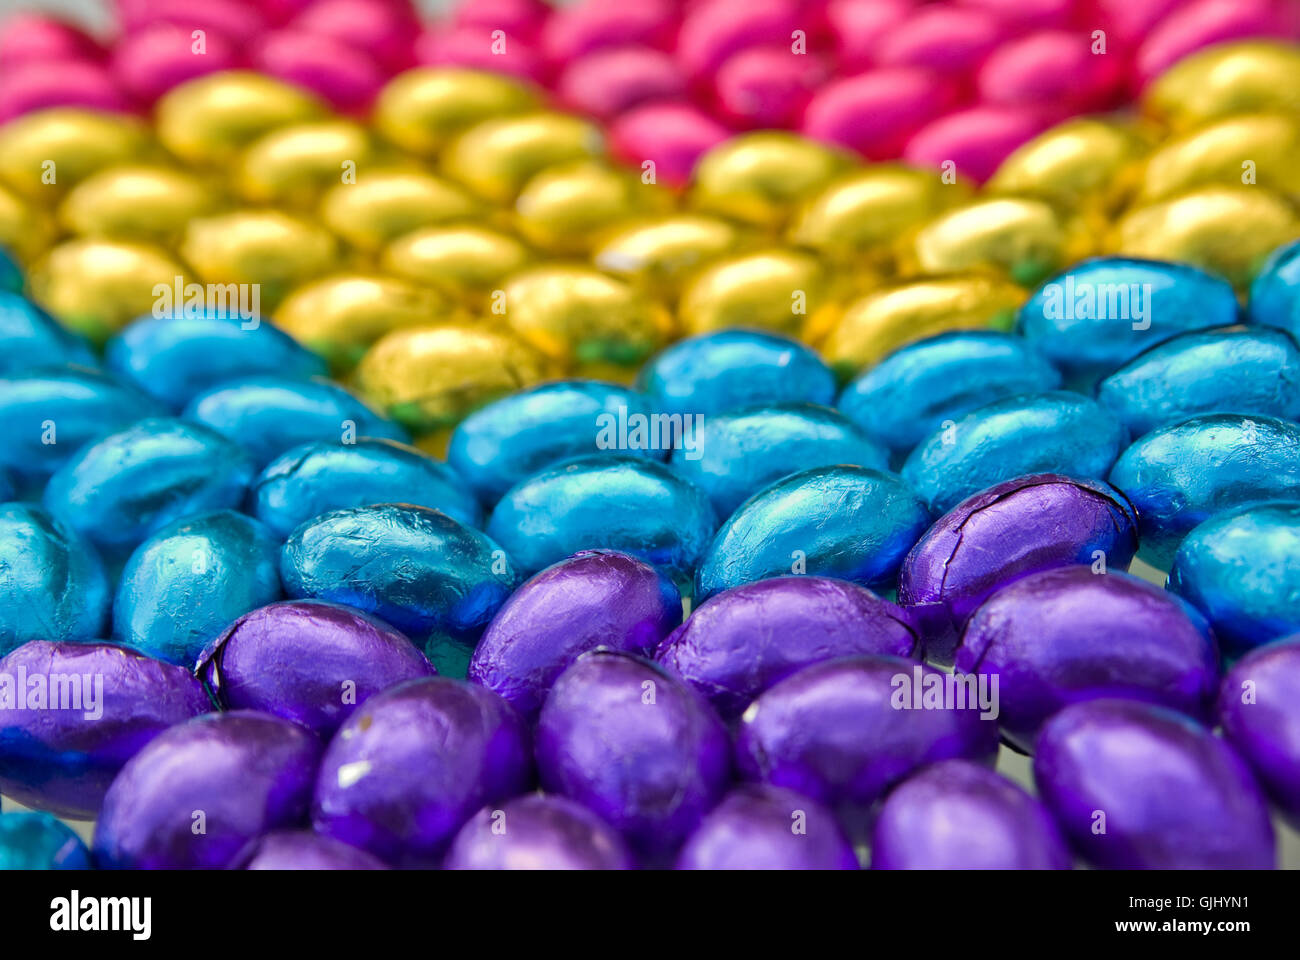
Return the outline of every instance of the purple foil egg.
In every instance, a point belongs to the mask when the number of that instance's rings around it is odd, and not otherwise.
[[[676,586],[653,566],[629,555],[612,551],[585,551],[543,570],[520,587],[497,613],[480,640],[468,667],[468,680],[497,692],[530,720],[536,716],[553,682],[579,655],[600,646],[635,653],[650,653],[681,620],[682,602]]]
[[[1137,521],[1134,509],[1122,493],[1102,481],[1074,479],[1054,474],[1029,475],[1001,483],[969,497],[939,519],[909,552],[900,571],[898,602],[914,616],[925,634],[927,659],[948,665],[966,620],[993,592],[1026,575],[1042,570],[1076,564],[1105,565],[1102,569],[1126,570],[1137,549]]]
[[[303,727],[277,717],[251,710],[202,716],[164,732],[127,763],[108,790],[95,830],[93,849],[96,862],[101,868],[138,869],[230,868],[242,860],[251,844],[266,832],[298,825],[305,817],[321,748],[319,740]]]
[[[628,654],[599,651],[582,656],[558,678],[545,702],[537,726],[536,757],[543,787],[581,802],[621,832],[636,849],[651,857],[673,851],[724,793],[730,776],[729,742],[725,728],[712,709],[695,691],[650,661]]]
[[[387,865],[369,853],[332,838],[305,830],[291,830],[268,833],[258,840],[244,866],[245,870],[381,870],[388,869]]]
[[[984,766],[962,760],[951,760],[929,766],[901,783],[885,799],[874,822],[871,841],[872,869],[893,870],[927,869],[994,870],[1064,870],[1072,867],[1072,858],[1066,842],[1047,809],[1022,788]]]
[[[620,834],[586,807],[561,796],[533,794],[506,801],[498,808],[486,807],[465,824],[455,838],[444,863],[444,869],[461,870],[627,870],[636,867],[632,855]]]
[[[1300,634],[1259,648],[1246,655],[1225,675],[1218,703],[1218,711],[1225,737],[1248,762],[1265,788],[1281,808],[1296,824],[1300,826]]]
[[[342,725],[326,749],[315,788],[311,817],[316,830],[373,853],[388,863],[401,866],[434,866],[460,827],[482,806],[520,793],[530,785],[531,767],[526,726],[512,707],[491,691],[462,681],[435,677],[406,682],[370,699]]]
[[[94,818],[110,784],[124,765],[165,729],[214,709],[210,701],[188,670],[150,658],[134,650],[112,644],[30,641],[0,659],[0,791],[23,804],[75,819]]]
[[[878,655],[836,659],[811,665],[781,681],[756,698],[743,715],[736,742],[737,765],[745,779],[787,787],[834,806],[842,803],[869,805],[900,780],[922,766],[952,757],[993,762],[998,744],[997,726],[977,692],[968,693],[943,672],[899,657]]]
[[[731,792],[705,818],[680,851],[676,863],[678,870],[857,870],[859,866],[852,844],[830,810],[808,797],[790,790],[768,785],[742,785]]]
[[[847,581],[815,576],[791,576],[761,580],[730,589],[707,600],[659,646],[655,659],[706,697],[726,720],[736,719],[753,699],[775,683],[809,664],[839,657],[867,654],[887,654],[909,658],[920,652],[919,632],[906,612],[867,589]]]
[[[421,651],[403,634],[377,618],[340,604],[317,601],[291,601],[264,606],[238,619],[201,656],[196,670],[223,708],[261,710],[299,723],[326,739],[368,698],[407,680],[436,675]]]
[[[1181,599],[1156,586],[1125,573],[1094,574],[1088,567],[1066,567],[1030,575],[994,594],[969,620],[954,662],[958,673],[986,676],[997,691],[1003,735],[1016,747],[1029,751],[1044,720],[1068,704],[1090,699],[1125,698],[1159,704],[1208,721],[1218,686],[1218,649],[1205,619]]]
[[[1116,869],[1271,869],[1275,864],[1275,839],[1267,804],[1246,765],[1226,743],[1186,716],[1158,706],[1128,700],[1097,700],[1066,707],[1043,727],[1034,762],[1034,775],[1039,794],[1077,851],[1097,866]]]

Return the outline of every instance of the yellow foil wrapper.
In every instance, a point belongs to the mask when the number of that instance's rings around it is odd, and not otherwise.
[[[482,120],[528,112],[538,108],[540,101],[534,90],[506,76],[476,70],[445,67],[425,67],[406,71],[387,84],[376,100],[373,112],[373,124],[378,133],[396,146],[420,156],[430,157],[439,153],[453,137]]]
[[[187,173],[169,167],[132,165],[111,168],[92,175],[71,190],[59,208],[59,219],[69,232],[80,235],[170,245],[178,240],[190,219],[210,213],[218,208],[220,199],[204,182]]]
[[[51,208],[73,187],[94,173],[109,167],[147,159],[156,150],[144,126],[136,120],[123,116],[71,108],[58,108],[29,114],[10,121],[0,128],[0,181],[26,200]]]
[[[166,310],[174,306],[173,292],[191,282],[184,267],[162,250],[148,245],[89,239],[76,239],[59,244],[33,266],[29,281],[33,298],[68,327],[80,332],[98,344],[138,317],[151,314],[157,305]]]
[[[541,112],[486,120],[472,127],[449,144],[442,158],[442,171],[484,198],[499,204],[513,202],[528,179],[546,168],[572,161],[596,158],[604,153],[604,139],[599,129],[587,121],[567,114]]]
[[[593,262],[602,270],[634,284],[659,299],[672,300],[677,297],[683,283],[690,274],[709,262],[734,251],[738,243],[737,229],[725,220],[696,214],[678,214],[651,220],[638,221],[619,228],[606,237],[593,254]]]
[[[334,185],[324,194],[320,207],[320,219],[336,234],[357,250],[375,254],[392,241],[419,228],[484,218],[483,204],[460,186],[440,177],[414,169],[385,169],[374,171],[360,171],[355,183]]]
[[[736,136],[712,148],[701,157],[695,169],[688,201],[694,210],[726,216],[753,226],[778,228],[787,222],[797,206],[817,193],[836,175],[852,165],[847,155],[817,142],[784,131],[765,131]]]
[[[237,192],[248,201],[301,209],[315,206],[323,192],[331,187],[355,185],[375,155],[370,134],[356,123],[336,120],[290,126],[270,132],[254,142],[242,155],[235,180]]]
[[[29,262],[49,247],[54,237],[55,231],[54,223],[43,211],[5,187],[0,186],[0,246],[24,262]]]
[[[1047,200],[1067,209],[1075,209],[1086,203],[1095,202],[1110,210],[1132,193],[1137,179],[1136,165],[1146,148],[1146,140],[1133,124],[1084,117],[1070,120],[1055,126],[1012,152],[985,185],[990,193],[1019,195]]]
[[[1261,186],[1213,186],[1195,190],[1172,199],[1133,209],[1116,224],[1116,252],[1134,256],[1191,263],[1222,275],[1239,289],[1244,289],[1272,250],[1300,236],[1300,223],[1295,204]]]
[[[465,225],[421,229],[398,238],[385,249],[381,259],[382,269],[397,276],[438,289],[465,303],[481,307],[491,294],[502,289],[506,277],[531,263],[534,257],[520,241],[506,233],[477,226]]]
[[[1300,45],[1270,40],[1251,40],[1213,45],[1180,60],[1151,84],[1144,95],[1143,106],[1146,113],[1176,130],[1184,131],[1208,122],[1235,114],[1276,111],[1300,113]]]
[[[1148,202],[1166,199],[1194,188],[1213,184],[1234,185],[1260,185],[1293,195],[1300,193],[1300,115],[1260,114],[1229,117],[1168,141],[1149,157],[1137,201]]]
[[[396,330],[382,337],[363,357],[355,373],[354,384],[364,397],[417,434],[451,427],[471,411],[491,401],[544,380],[554,372],[545,357],[512,336],[479,325],[449,324]]]
[[[923,280],[896,286],[872,293],[850,304],[821,347],[823,355],[841,377],[847,379],[864,369],[871,367],[899,348],[928,337],[953,330],[980,329],[1011,330],[1016,312],[1027,298],[1026,290],[1004,280],[982,276],[963,276]]]
[[[338,259],[338,243],[329,232],[307,220],[276,210],[242,210],[193,220],[189,223],[180,247],[181,255],[207,283],[257,285],[262,311],[272,311],[293,288],[334,268]]]
[[[698,272],[683,289],[678,311],[683,330],[692,335],[731,327],[759,328],[798,337],[817,327],[817,313],[829,307],[826,276],[820,262],[811,255],[786,249],[769,249],[718,261]]]
[[[559,255],[588,253],[612,227],[635,216],[670,209],[672,194],[629,173],[595,161],[580,161],[548,168],[526,182],[516,201],[516,227],[522,236],[540,250]]]

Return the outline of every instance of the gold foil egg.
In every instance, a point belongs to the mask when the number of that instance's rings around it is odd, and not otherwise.
[[[357,250],[375,253],[396,238],[420,228],[481,218],[484,214],[482,203],[457,184],[440,177],[417,170],[386,169],[359,172],[355,183],[340,183],[330,188],[321,200],[320,217],[330,229]]]
[[[1212,184],[1239,185],[1257,184],[1294,195],[1300,192],[1300,115],[1256,114],[1229,117],[1168,141],[1151,155],[1146,165],[1138,201],[1147,202],[1165,199],[1193,188]]]
[[[738,135],[712,148],[701,157],[695,168],[690,196],[691,206],[698,211],[726,216],[750,225],[777,228],[786,222],[796,206],[822,189],[832,177],[849,166],[848,156],[823,144],[783,131],[765,131]]]
[[[1136,177],[1133,168],[1145,149],[1144,139],[1134,125],[1084,116],[1055,126],[1016,149],[1002,163],[985,186],[992,193],[1021,195],[1047,200],[1066,208],[1074,208],[1095,198],[1108,206],[1124,198],[1131,190]]]
[[[0,180],[29,201],[51,207],[79,182],[104,168],[138,161],[148,157],[154,149],[145,127],[138,121],[124,116],[71,108],[57,108],[32,113],[10,121],[0,128]]]
[[[289,126],[265,134],[248,147],[240,160],[236,180],[237,190],[242,197],[251,202],[299,208],[314,206],[323,192],[334,185],[354,185],[373,156],[373,145],[369,133],[355,123],[340,119]]]
[[[629,173],[595,161],[581,161],[547,168],[527,181],[516,201],[516,226],[522,237],[540,249],[560,255],[587,253],[612,226],[639,214],[665,210],[671,205],[671,194]]]
[[[190,174],[169,167],[132,165],[110,168],[92,175],[72,189],[59,208],[59,218],[66,229],[75,234],[170,245],[178,239],[190,219],[210,213],[218,207],[218,197],[207,185]]]
[[[365,354],[355,372],[354,383],[364,397],[417,434],[450,428],[475,408],[547,378],[553,371],[543,356],[511,335],[479,325],[445,324],[425,327],[399,329],[386,334]]]
[[[329,232],[310,222],[281,211],[269,210],[241,210],[193,220],[188,224],[179,252],[206,282],[257,285],[263,311],[272,311],[293,288],[334,268],[338,257],[338,243]]]
[[[54,236],[54,223],[43,211],[5,187],[0,186],[0,247],[15,255],[20,261],[29,262],[48,247]]]
[[[510,234],[479,226],[464,225],[424,228],[398,238],[385,249],[380,264],[386,272],[441,290],[463,302],[480,305],[491,292],[501,289],[506,277],[529,264],[533,257],[524,245]]]
[[[820,262],[809,254],[783,249],[768,249],[717,261],[698,272],[683,289],[678,311],[685,332],[696,334],[732,327],[759,328],[798,337],[814,325],[817,312],[826,308],[826,278]]]
[[[500,310],[511,330],[560,368],[574,370],[590,376],[628,377],[642,361],[666,343],[672,332],[672,320],[666,309],[640,291],[591,267],[576,265],[544,265],[515,274],[506,284]]]
[[[605,238],[593,255],[594,264],[605,272],[631,282],[659,298],[674,299],[688,275],[706,263],[733,251],[737,247],[738,237],[736,228],[725,220],[696,214],[676,214],[657,219],[634,222],[617,229]]]
[[[604,151],[603,134],[588,121],[563,113],[539,112],[518,116],[484,120],[457,137],[447,148],[442,158],[442,171],[487,200],[502,204],[512,202],[530,178],[546,168],[567,162],[599,157]]]
[[[29,285],[35,300],[67,326],[82,333],[94,342],[101,343],[132,320],[154,311],[155,306],[170,310],[174,304],[174,291],[190,282],[187,271],[162,250],[149,245],[89,239],[76,239],[59,244],[32,268]]]
[[[1004,280],[985,276],[961,276],[916,281],[873,292],[849,305],[822,345],[822,354],[842,378],[846,378],[874,365],[902,346],[935,335],[953,330],[982,329],[1011,330],[1017,310],[1028,297],[1025,290]]]
[[[1209,186],[1167,200],[1130,210],[1115,227],[1117,252],[1133,256],[1192,263],[1223,276],[1240,289],[1246,287],[1266,257],[1278,247],[1300,236],[1300,221],[1294,204],[1261,186]]]
[[[433,157],[456,135],[482,120],[527,112],[539,108],[539,99],[532,89],[506,76],[476,70],[445,67],[424,67],[406,71],[387,84],[377,98],[373,112],[373,123],[378,133],[400,148],[421,156]]]
[[[1144,109],[1151,116],[1177,130],[1186,130],[1213,120],[1240,113],[1280,111],[1293,113],[1300,112],[1300,45],[1270,40],[1250,40],[1209,46],[1177,62],[1149,86],[1143,98]]]
[[[230,163],[239,151],[272,130],[325,117],[329,112],[322,102],[297,88],[268,76],[248,71],[225,71],[204,76],[175,87],[158,101],[155,112],[157,135],[164,146],[184,161],[195,166],[218,167]]]

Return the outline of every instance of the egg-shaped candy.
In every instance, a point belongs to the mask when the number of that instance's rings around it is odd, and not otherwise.
[[[625,870],[634,868],[635,861],[622,836],[589,809],[562,796],[530,794],[504,802],[497,810],[487,806],[467,822],[457,834],[443,863],[443,869],[456,870]]]
[[[240,617],[217,637],[197,659],[196,671],[223,709],[259,710],[297,722],[326,739],[367,699],[405,681],[430,676],[435,672],[418,648],[404,635],[377,618],[339,604],[316,601],[288,601],[264,606]]]
[[[828,303],[828,282],[825,268],[817,258],[798,250],[770,248],[715,261],[694,274],[683,289],[679,309],[681,323],[686,332],[699,335],[734,327],[751,327],[789,336],[799,336],[818,325]]]
[[[644,561],[613,551],[585,551],[546,569],[522,585],[505,603],[484,632],[469,663],[468,679],[496,691],[527,719],[534,719],[555,679],[581,654],[598,647],[648,655],[681,620],[681,596],[672,581]]]
[[[1137,81],[1145,85],[1178,61],[1202,48],[1227,42],[1257,38],[1293,39],[1295,30],[1294,11],[1289,5],[1272,3],[1268,0],[1238,0],[1226,3],[1219,0],[1198,0],[1171,11],[1156,24],[1142,41],[1135,54],[1134,67]]]
[[[525,84],[508,77],[483,71],[450,67],[419,67],[400,74],[386,85],[374,104],[373,121],[377,132],[402,149],[428,158],[440,152],[457,133],[486,118],[518,114],[535,109],[538,101],[537,95]]]
[[[515,224],[522,237],[539,249],[557,255],[581,256],[590,253],[604,235],[624,221],[667,209],[672,195],[647,184],[625,169],[616,169],[605,163],[584,160],[546,168],[529,179],[523,187],[515,203]]]
[[[663,464],[641,457],[600,455],[576,458],[543,470],[510,489],[497,505],[487,526],[488,535],[501,544],[524,572],[530,574],[585,549],[604,548],[626,552],[665,569],[673,578],[687,579],[703,555],[718,521],[705,493]]]
[[[246,870],[388,870],[387,864],[365,851],[327,836],[307,830],[282,830],[265,834],[257,841],[242,868]]]
[[[953,758],[933,765],[908,778],[887,796],[873,824],[871,840],[871,867],[878,870],[939,870],[970,869],[1069,870],[1073,860],[1065,840],[1048,811],[1022,788],[982,765]]]
[[[1153,346],[1187,331],[1235,324],[1239,308],[1232,288],[1220,278],[1188,264],[1103,256],[1082,262],[1045,282],[1021,309],[1017,319],[1017,332],[1064,373],[1068,382],[1089,389],[1099,380]]]
[[[281,576],[287,596],[339,602],[382,618],[421,645],[439,672],[461,677],[474,642],[519,582],[514,562],[493,540],[434,509],[406,504],[385,504],[330,511],[298,527],[282,548]]]
[[[433,288],[457,301],[479,308],[496,307],[499,314],[501,304],[498,292],[508,278],[531,263],[534,257],[523,243],[507,232],[477,223],[454,223],[422,227],[400,235],[385,247],[380,257],[380,264],[384,272]]]
[[[69,826],[50,814],[36,811],[13,811],[0,815],[0,870],[86,870],[91,868],[90,854],[82,840]]]
[[[1275,838],[1266,803],[1247,766],[1228,745],[1192,719],[1163,707],[1129,700],[1094,700],[1066,707],[1046,723],[1039,738],[1034,763],[1034,777],[1038,793],[1076,850],[1093,864],[1108,869],[1271,869],[1275,864]]]
[[[1166,570],[1180,541],[1194,527],[1220,511],[1254,501],[1277,499],[1300,499],[1300,425],[1272,417],[1209,413],[1159,428],[1136,441],[1122,453],[1110,473],[1109,482],[1123,492],[1137,509],[1140,529],[1140,556],[1155,566]]]
[[[1300,185],[1296,172],[1300,165],[1300,125],[1294,117],[1280,114],[1251,114],[1228,117],[1166,141],[1145,160],[1137,202],[1146,203],[1163,200],[1194,188],[1214,184],[1236,185],[1245,182],[1254,183],[1280,193],[1293,193]]]
[[[374,159],[375,147],[370,134],[358,124],[343,120],[326,120],[290,126],[271,131],[258,138],[243,152],[233,172],[233,186],[240,196],[248,202],[300,209],[314,207],[324,191],[337,184],[356,178],[358,168],[364,173]]]
[[[669,413],[713,415],[754,406],[799,403],[829,404],[834,396],[835,377],[814,350],[790,338],[759,330],[729,329],[685,339],[659,353],[642,367],[637,386],[649,396],[656,410]]]
[[[104,362],[113,373],[176,410],[182,409],[195,395],[227,381],[254,375],[272,375],[292,379],[304,379],[325,374],[325,364],[276,327],[258,318],[249,320],[217,310],[206,310],[200,313],[145,317],[135,321],[107,343]]]
[[[442,677],[409,681],[371,698],[346,721],[327,746],[316,782],[312,805],[312,823],[318,832],[357,846],[396,866],[434,866],[463,824],[486,803],[496,803],[525,791],[533,769],[526,726],[510,706],[486,688]]]
[[[1300,104],[1300,50],[1293,44],[1278,40],[1257,39],[1217,43],[1185,56],[1149,84],[1143,94],[1143,111],[1175,130],[1185,130],[1225,116],[1268,110],[1295,110]]]
[[[278,599],[281,594],[279,574],[279,540],[260,522],[230,509],[179,519],[159,530],[135,549],[122,571],[113,608],[113,634],[115,641],[166,662],[192,669],[205,647],[235,619],[253,609]]]
[[[20,268],[32,261],[47,249],[56,234],[53,219],[47,212],[8,187],[0,177],[0,248],[13,265],[7,273],[7,282],[0,285],[0,289],[22,292],[25,286],[25,272]]]
[[[743,714],[735,745],[738,770],[745,779],[792,789],[832,806],[842,803],[870,805],[896,783],[925,765],[956,757],[991,763],[997,749],[997,723],[989,715],[996,701],[973,693],[968,700],[945,696],[945,674],[901,657],[878,655],[834,659],[807,666],[761,693]]]
[[[305,817],[321,753],[321,742],[306,729],[279,717],[252,711],[231,711],[197,718],[166,730],[132,758],[109,787],[95,829],[93,848],[96,864],[107,869],[232,869],[253,841],[265,833],[298,825]]]
[[[637,220],[618,228],[611,228],[601,239],[592,256],[592,263],[603,271],[630,282],[640,289],[669,300],[675,299],[693,272],[706,262],[732,252],[737,246],[739,232],[735,226],[720,218],[684,213]]]
[[[957,88],[950,80],[928,70],[911,67],[881,67],[837,79],[823,85],[813,94],[803,112],[800,132],[815,139],[853,149],[872,162],[898,158],[909,138],[919,129],[954,106],[957,98]]]
[[[188,219],[212,212],[218,205],[216,194],[196,176],[161,165],[113,166],[91,176],[71,190],[59,208],[59,219],[64,227],[75,234],[166,245],[173,243],[179,238]]]
[[[905,555],[929,524],[930,513],[917,495],[894,474],[857,466],[829,466],[802,471],[779,480],[750,498],[721,526],[700,563],[694,588],[697,602],[726,589],[757,580],[794,573],[836,577],[870,586],[890,586]]]
[[[1031,473],[1054,472],[1080,479],[1104,477],[1124,446],[1128,433],[1115,417],[1090,398],[1069,391],[1054,391],[1020,395],[989,403],[941,426],[912,451],[901,470],[902,476],[935,511],[948,511],[967,497],[994,484]]]
[[[656,660],[707,698],[725,720],[737,719],[752,700],[779,680],[812,663],[844,656],[879,653],[911,658],[921,652],[920,634],[907,613],[864,588],[843,580],[811,575],[776,577],[738,586],[715,595],[694,610],[689,618],[660,644],[655,654]]]
[[[674,188],[685,186],[698,159],[709,149],[726,141],[730,134],[727,128],[697,106],[672,100],[642,103],[624,112],[609,126],[610,153],[622,162],[641,169],[643,175]]]
[[[108,167],[138,161],[150,152],[148,130],[138,119],[123,114],[68,106],[54,106],[11,120],[0,127],[0,181],[20,196],[42,205],[50,204],[88,176]],[[95,72],[91,77],[101,86],[105,86],[101,73]],[[48,175],[50,170],[56,171],[52,182]]]
[[[1250,323],[1282,329],[1295,337],[1300,335],[1300,240],[1283,246],[1274,251],[1263,265],[1251,286],[1248,311]]]
[[[1218,702],[1218,716],[1226,739],[1249,764],[1265,789],[1293,822],[1300,822],[1300,637],[1293,636],[1253,650],[1236,663],[1224,677]]]
[[[903,347],[847,385],[836,402],[837,408],[874,440],[899,453],[905,453],[945,423],[989,402],[1018,394],[1049,391],[1061,386],[1060,374],[1023,339],[995,331],[959,331],[943,334]]]
[[[92,348],[81,336],[63,327],[41,308],[18,293],[0,288],[0,373],[13,374],[44,366],[71,364],[93,367],[96,363]]]
[[[1036,196],[1069,209],[1077,209],[1093,202],[1109,204],[1114,194],[1122,195],[1132,178],[1127,172],[1143,149],[1143,138],[1133,125],[1108,119],[1086,116],[1056,124],[1007,155],[985,186],[988,190],[1000,194]]]
[[[424,227],[477,220],[484,215],[482,204],[465,189],[443,178],[415,169],[396,167],[368,171],[354,183],[339,183],[325,193],[320,204],[320,217],[325,224],[354,248],[367,254],[376,254],[389,243],[406,234]]]
[[[1041,132],[1048,122],[1039,108],[1032,105],[1001,103],[986,103],[949,113],[931,121],[910,138],[903,152],[903,159],[917,167],[951,171],[977,184],[987,181],[1006,157]]]
[[[1138,547],[1136,511],[1123,495],[1101,481],[1075,479],[1051,473],[1019,477],[991,487],[964,500],[934,523],[908,554],[899,573],[898,600],[924,631],[927,657],[935,662],[948,663],[967,619],[996,591],[1030,573],[1080,563],[1099,573],[1127,569]]]
[[[566,162],[597,158],[604,152],[604,138],[600,130],[585,119],[560,113],[540,111],[521,115],[482,119],[450,142],[440,158],[442,171],[485,199],[500,204],[511,203],[531,176],[547,168]]]
[[[94,642],[52,642],[37,639],[17,648],[0,660],[0,704],[0,787],[4,794],[28,805],[76,819],[95,818],[111,781],[133,756],[169,727],[210,711],[212,704],[188,669],[164,663],[118,645]]]

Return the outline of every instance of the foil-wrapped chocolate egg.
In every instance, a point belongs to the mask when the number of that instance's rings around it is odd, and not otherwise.
[[[530,794],[506,801],[498,808],[486,807],[467,822],[456,835],[443,863],[443,870],[626,870],[635,868],[635,861],[621,835],[585,806],[561,796]]]
[[[693,271],[710,261],[734,251],[740,241],[737,228],[721,218],[682,213],[650,218],[639,218],[630,224],[610,228],[596,244],[592,257],[593,264],[603,271],[631,283],[642,291],[667,299],[675,299]]]
[[[479,196],[498,204],[512,203],[530,178],[544,169],[566,162],[598,158],[604,151],[604,139],[600,130],[585,119],[555,112],[536,112],[521,115],[482,119],[450,142],[439,159],[442,172],[466,186]]]
[[[251,203],[305,209],[313,208],[325,190],[337,185],[351,185],[364,176],[375,155],[375,148],[369,133],[357,123],[341,120],[325,120],[284,127],[268,132],[250,144],[241,156],[234,174],[235,189],[242,198]]]
[[[59,207],[59,219],[68,230],[76,235],[137,242],[170,245],[180,237],[189,219],[211,213],[219,203],[214,192],[196,176],[163,166],[126,165],[110,167],[88,177],[71,190]]]
[[[50,814],[36,811],[13,811],[0,815],[0,870],[86,870],[92,867],[89,851],[78,835],[67,825]]]
[[[772,248],[716,261],[697,272],[683,289],[679,306],[679,318],[686,333],[703,334],[734,327],[753,328],[798,337],[819,324],[819,313],[828,309],[828,280],[823,266],[814,256],[795,250]]]
[[[1094,700],[1066,707],[1047,722],[1040,736],[1034,762],[1034,777],[1038,793],[1075,849],[1094,865],[1111,869],[1271,869],[1275,864],[1275,838],[1266,803],[1247,766],[1228,745],[1192,719],[1163,707],[1128,700]]]
[[[125,764],[164,730],[212,710],[211,703],[188,669],[157,661],[138,652],[112,644],[93,642],[52,642],[36,639],[8,653],[0,662],[6,682],[0,686],[0,787],[5,795],[27,805],[75,819],[95,818],[110,783]]]
[[[939,181],[945,191],[951,187],[943,180],[953,180],[953,174],[972,184],[984,184],[1008,155],[1043,131],[1047,122],[1042,110],[1033,104],[986,102],[946,114],[929,122],[909,139],[902,156],[905,161],[918,167],[945,172],[950,175]]]
[[[869,586],[890,586],[905,555],[929,524],[930,515],[923,501],[893,473],[857,466],[830,466],[810,469],[782,478],[753,496],[722,525],[699,564],[695,581],[696,602],[743,583],[794,573],[836,577]]]
[[[20,196],[0,182],[0,247],[5,248],[9,259],[26,262],[32,261],[45,251],[55,236],[55,227],[53,218],[35,204]],[[21,281],[16,284],[12,271],[9,276],[9,284],[2,288],[22,292]]]
[[[1136,202],[1149,203],[1166,199],[1196,188],[1213,184],[1234,185],[1253,183],[1281,193],[1293,195],[1300,186],[1300,121],[1286,113],[1241,115],[1225,118],[1166,141],[1146,158]]]
[[[353,183],[337,183],[324,193],[319,210],[321,221],[357,251],[374,255],[396,238],[421,228],[477,220],[484,215],[483,205],[466,190],[446,179],[415,169],[393,167],[376,170],[365,169]]]
[[[1251,286],[1249,298],[1249,320],[1255,324],[1280,328],[1295,337],[1300,335],[1300,240],[1283,246],[1274,251],[1264,263]]]
[[[39,205],[51,206],[77,184],[96,172],[112,166],[141,161],[153,152],[146,129],[140,121],[125,115],[70,107],[59,107],[31,113],[5,123],[0,129],[0,180],[20,196]]]
[[[627,171],[588,159],[548,167],[531,177],[523,186],[515,202],[515,224],[522,237],[537,248],[556,255],[585,255],[597,246],[604,235],[624,221],[666,211],[671,202],[671,194],[641,180]]]
[[[1104,118],[1080,117],[1057,124],[1012,151],[1001,163],[986,184],[986,189],[996,194],[1030,196],[1044,199],[1069,209],[1078,209],[1089,204],[1098,204],[1103,210],[1126,196],[1133,186],[1134,174],[1130,172],[1143,148],[1143,139],[1136,126]]]
[[[258,521],[229,509],[175,520],[144,541],[130,556],[119,579],[113,609],[113,640],[165,662],[193,668],[204,648],[235,619],[253,609],[278,599],[281,594],[279,574],[279,540]]]
[[[1226,739],[1248,763],[1267,792],[1293,822],[1300,822],[1300,707],[1300,638],[1292,636],[1253,650],[1236,663],[1224,677],[1218,704],[1218,716]]]
[[[523,792],[530,783],[532,768],[527,728],[512,708],[486,688],[442,677],[409,681],[371,698],[351,715],[330,741],[319,769],[312,804],[312,821],[316,831],[364,849],[395,866],[435,866],[459,829],[485,804],[494,804]]]
[[[500,292],[508,278],[529,265],[534,257],[521,242],[509,233],[476,223],[425,226],[399,236],[386,247],[381,256],[381,266],[384,271],[409,281],[431,287],[456,300],[477,308],[501,310]]]
[[[523,584],[498,611],[477,645],[468,668],[468,679],[493,690],[514,706],[526,720],[534,720],[556,678],[580,655],[598,647],[648,655],[681,620],[682,601],[675,584],[652,566],[627,554],[603,550],[581,552],[544,570]]]
[[[537,108],[538,96],[524,84],[505,76],[477,70],[448,67],[437,68],[421,67],[401,73],[382,90],[374,105],[373,120],[377,132],[400,148],[420,156],[431,157],[441,152],[455,135],[483,119],[520,114]]]
[[[737,719],[752,700],[774,684],[810,663],[846,656],[883,653],[908,658],[921,654],[921,636],[908,614],[864,588],[842,580],[816,576],[785,576],[756,581],[723,591],[696,608],[688,619],[661,643],[654,655],[657,661],[705,695],[726,721]]]
[[[388,866],[370,853],[330,837],[307,830],[282,830],[264,834],[255,844],[242,869],[249,870],[386,870]]]
[[[1271,110],[1294,111],[1300,107],[1300,51],[1292,44],[1275,40],[1259,39],[1214,44],[1184,57],[1155,79],[1144,91],[1142,105],[1145,112],[1176,130],[1187,130],[1207,122],[1232,115]]]
[[[127,763],[108,789],[95,829],[93,848],[96,865],[109,869],[225,869],[235,867],[254,841],[264,834],[298,825],[305,817],[321,753],[321,743],[306,729],[279,717],[252,711],[234,711],[197,718],[173,727],[156,737]]]

